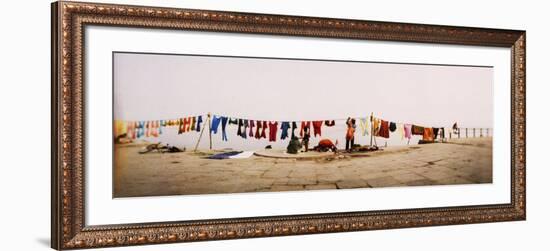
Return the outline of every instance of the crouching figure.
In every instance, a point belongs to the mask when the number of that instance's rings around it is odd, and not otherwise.
[[[335,153],[337,152],[337,148],[338,140],[334,141],[336,142],[334,143],[329,139],[321,139],[323,140],[319,141],[318,145],[314,147],[315,152],[316,151],[323,152],[331,151]]]

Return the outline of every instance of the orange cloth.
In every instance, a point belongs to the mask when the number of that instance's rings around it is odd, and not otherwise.
[[[355,129],[355,125],[352,124],[351,120],[348,120],[347,122],[347,126],[346,139],[349,140],[353,139],[354,137]]]
[[[327,139],[323,139],[319,141],[318,145],[319,147],[330,148],[328,149],[335,147],[335,146],[331,140]]]
[[[433,128],[424,128],[423,139],[425,141],[433,141],[434,139],[434,135]]]

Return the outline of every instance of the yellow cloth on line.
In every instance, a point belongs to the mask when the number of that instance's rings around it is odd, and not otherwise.
[[[117,137],[119,136],[127,133],[127,126],[126,121],[119,120],[115,120],[115,136]]]
[[[362,132],[362,134],[363,136],[368,135],[368,119],[366,118],[361,118],[359,119],[360,121],[360,125]]]

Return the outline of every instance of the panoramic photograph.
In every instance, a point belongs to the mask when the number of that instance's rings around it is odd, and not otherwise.
[[[347,61],[318,59],[143,53],[138,52],[113,52],[113,198],[153,196],[295,191],[338,189],[373,189],[389,187],[430,186],[492,183],[493,71],[492,66],[462,65],[441,65],[388,62]]]

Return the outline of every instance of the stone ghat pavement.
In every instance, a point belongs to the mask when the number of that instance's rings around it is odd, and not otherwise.
[[[447,143],[440,143],[410,146],[394,147],[360,156],[343,156],[336,158],[323,158],[310,160],[266,158],[256,156],[246,159],[211,160],[204,158],[204,153],[195,153],[191,152],[164,154],[156,153],[138,154],[139,145],[117,145],[115,149],[114,188],[114,197],[204,194],[305,190],[326,189],[372,188],[381,187],[492,183],[492,138],[471,138],[453,140]]]

